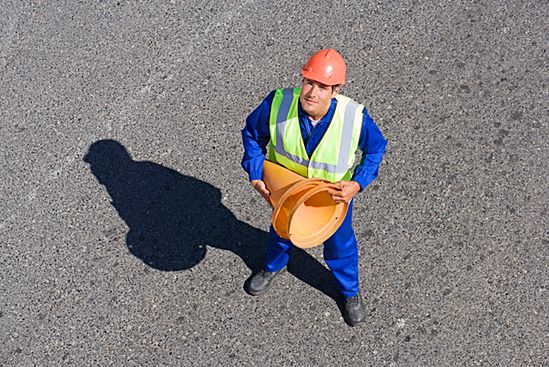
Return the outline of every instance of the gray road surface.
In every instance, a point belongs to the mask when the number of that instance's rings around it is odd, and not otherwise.
[[[1,1],[0,5],[0,366],[549,366],[548,59],[549,4],[545,1],[285,1]],[[295,254],[290,269],[267,295],[256,299],[243,292],[244,281],[261,265],[270,209],[248,185],[240,164],[242,151],[240,133],[245,117],[272,89],[299,85],[301,65],[311,53],[326,46],[339,49],[348,62],[348,82],[343,93],[365,104],[390,143],[378,178],[356,201],[354,223],[360,245],[360,281],[368,312],[366,324],[353,329],[344,323],[335,300],[333,282],[322,261],[321,248]]]

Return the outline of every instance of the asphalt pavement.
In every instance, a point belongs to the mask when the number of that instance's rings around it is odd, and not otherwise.
[[[518,0],[424,1],[169,1],[1,1],[0,5],[0,366],[549,366],[549,225],[548,64],[549,4],[545,1]],[[322,259],[322,247],[294,252],[289,271],[280,277],[270,292],[260,297],[249,296],[242,287],[252,273],[261,267],[270,219],[270,208],[248,183],[239,163],[243,152],[240,133],[246,117],[274,88],[300,86],[300,68],[312,52],[329,47],[337,48],[348,62],[348,79],[342,93],[364,104],[390,143],[377,179],[356,198],[353,223],[360,246],[360,283],[368,314],[365,324],[351,328],[342,319],[334,283]]]

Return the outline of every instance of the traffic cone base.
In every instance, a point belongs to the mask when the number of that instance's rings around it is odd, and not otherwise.
[[[332,184],[324,184],[308,191],[294,206],[293,212],[288,223],[288,236],[292,243],[301,248],[310,248],[321,244],[331,236],[339,227],[343,221],[348,207],[348,203],[342,202],[334,202],[330,194],[339,187]]]
[[[272,224],[277,234],[283,238],[290,239],[295,246],[303,248],[310,248],[321,244],[333,234],[344,220],[349,204],[345,202],[335,202],[331,195],[333,191],[338,190],[338,186],[322,179],[314,178],[307,179],[277,164],[266,160],[264,164],[263,180],[271,194],[271,202],[273,206]]]
[[[278,201],[278,205],[274,206],[272,217],[272,223],[275,230],[281,237],[289,239],[288,230],[289,219],[293,213],[295,205],[298,202],[302,195],[311,189],[316,187],[325,181],[318,179],[302,179],[301,181],[296,183],[282,195]]]

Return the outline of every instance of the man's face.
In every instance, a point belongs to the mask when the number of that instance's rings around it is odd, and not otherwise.
[[[302,87],[300,95],[300,100],[303,110],[314,120],[319,120],[326,114],[329,109],[331,103],[331,99],[335,97],[339,91],[339,87],[331,88],[333,87],[305,78],[302,80]]]

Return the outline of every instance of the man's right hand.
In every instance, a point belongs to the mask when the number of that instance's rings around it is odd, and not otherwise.
[[[259,192],[265,199],[269,204],[271,206],[273,205],[272,204],[270,200],[270,193],[267,189],[265,184],[264,181],[260,180],[252,180],[251,183],[255,190]]]

